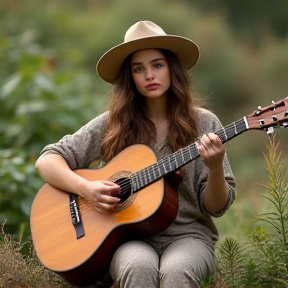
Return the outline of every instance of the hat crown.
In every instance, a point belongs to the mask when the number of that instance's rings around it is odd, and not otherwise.
[[[161,27],[154,23],[150,21],[139,21],[130,27],[127,31],[124,38],[124,42],[127,42],[147,37],[156,36],[162,36],[167,35]]]
[[[173,35],[167,35],[163,29],[152,21],[140,21],[131,26],[124,35],[124,42],[113,47],[101,56],[97,64],[96,69],[100,77],[108,83],[114,84],[119,76],[124,61],[130,54],[143,49],[165,49],[173,52],[178,58],[185,69],[190,70],[197,62],[199,58],[199,49],[196,43],[189,39],[181,36]]]

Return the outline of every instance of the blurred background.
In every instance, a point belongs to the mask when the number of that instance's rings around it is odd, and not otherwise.
[[[105,110],[107,94],[111,87],[99,79],[95,72],[95,66],[100,56],[113,46],[122,42],[125,32],[131,25],[140,20],[152,20],[162,27],[167,33],[181,35],[192,39],[197,42],[201,50],[201,59],[191,73],[194,83],[194,90],[208,100],[209,106],[219,117],[224,126],[254,112],[260,104],[263,107],[286,97],[288,93],[288,2],[279,0],[230,1],[226,0],[156,0],[139,1],[135,0],[51,0],[47,1],[27,0],[0,0],[0,223],[6,221],[5,230],[9,232],[29,236],[29,215],[32,201],[43,182],[34,169],[34,164],[41,150],[45,145],[59,140],[63,135],[74,132],[84,124]],[[228,155],[238,184],[236,201],[226,215],[215,221],[222,236],[233,235],[241,237],[254,224],[254,217],[263,207],[263,201],[260,195],[263,188],[257,183],[267,182],[264,154],[268,143],[268,136],[264,131],[252,130],[238,136],[226,144]],[[279,128],[276,132],[283,158],[287,158],[288,131]]]

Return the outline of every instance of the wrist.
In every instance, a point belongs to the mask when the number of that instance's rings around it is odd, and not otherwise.
[[[86,192],[89,189],[88,186],[90,183],[90,181],[89,181],[84,178],[80,176],[79,175],[78,179],[75,184],[76,184],[75,187],[75,191],[76,189],[75,193],[80,196],[80,197],[85,198]]]
[[[214,166],[210,167],[208,167],[208,173],[211,174],[220,175],[224,175],[224,171],[222,163],[221,165]]]

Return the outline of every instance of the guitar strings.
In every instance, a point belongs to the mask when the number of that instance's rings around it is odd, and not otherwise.
[[[146,185],[147,179],[147,175],[149,176],[153,171],[154,173],[154,166],[159,166],[159,161],[162,160],[163,164],[163,165],[168,164],[169,160],[169,158],[170,157],[166,158],[165,157],[161,159],[156,163],[151,165],[133,174],[132,177],[133,178],[137,177],[138,178],[140,182],[145,183],[142,186]],[[245,124],[243,123],[243,119],[241,119],[227,126],[216,132],[215,132],[224,143],[227,139],[227,134],[233,130],[234,136],[238,134],[236,129],[235,127],[235,123],[241,121],[242,125],[240,125],[241,128],[245,127],[244,131],[245,130],[247,129]],[[132,188],[131,182],[130,178],[125,179],[119,183],[121,187],[121,195],[123,195],[128,194],[126,193],[132,194],[131,188]],[[196,143],[194,143],[184,148],[184,153],[182,150],[181,158],[185,158],[185,156],[190,156],[191,151],[193,152],[197,152],[198,154],[198,150],[195,144]],[[175,155],[179,154],[179,150],[175,152],[169,156]],[[175,156],[176,160],[180,158],[176,156]],[[160,172],[161,172],[159,167],[157,167]],[[161,174],[159,178],[163,176]],[[158,178],[154,179],[155,180]]]
[[[137,190],[146,185],[156,180],[166,174],[175,170],[186,163],[193,160],[190,155],[195,155],[196,158],[199,154],[196,143],[200,140],[199,136],[197,141],[171,154],[164,157],[155,163],[139,171],[132,174],[130,178],[125,178],[117,183],[121,186],[120,195],[122,196],[133,193],[133,179],[138,179],[138,183],[140,183],[140,186]],[[215,133],[221,140],[224,143],[238,134],[237,127],[240,128],[240,132],[247,130],[247,128],[243,118],[242,118],[226,126],[215,132]],[[171,167],[171,158],[174,159],[175,163],[177,167],[174,169],[168,172],[165,169],[161,171],[160,163],[162,160],[161,166],[163,167],[170,163]],[[155,175],[155,169],[156,167],[160,175],[155,177],[150,181],[149,175]],[[183,164],[177,166],[177,160],[184,160]],[[228,139],[228,135],[233,131],[233,136]],[[186,161],[183,159],[189,159]]]

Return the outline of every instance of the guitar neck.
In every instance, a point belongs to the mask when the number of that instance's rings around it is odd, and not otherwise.
[[[159,179],[167,174],[176,170],[199,157],[200,155],[197,148],[197,142],[195,142],[179,150],[162,158],[154,164],[151,165],[135,173],[131,176],[133,193],[138,191],[144,187],[150,184]],[[246,117],[244,117],[226,126],[215,132],[215,133],[221,140],[223,144],[235,137],[248,130],[249,128]]]

